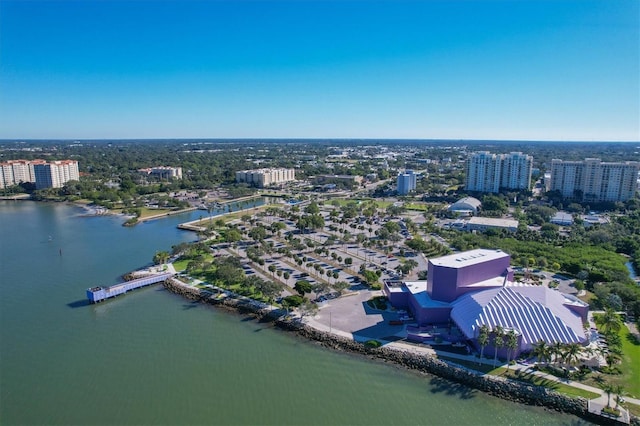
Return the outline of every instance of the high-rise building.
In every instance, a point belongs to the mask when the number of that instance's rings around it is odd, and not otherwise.
[[[35,183],[36,181],[34,166],[37,164],[46,164],[46,161],[41,159],[34,160],[10,160],[6,162],[0,163],[0,188],[3,188],[28,182]]]
[[[514,152],[502,156],[500,187],[510,189],[529,189],[531,180],[533,162],[533,158],[531,156],[518,152]]]
[[[565,161],[557,159],[552,159],[551,170],[551,178],[549,190],[560,192],[564,198],[573,199],[585,202],[604,202],[625,201],[633,198],[637,189],[637,182],[640,162],[603,162],[599,159],[589,158],[582,161]]]
[[[531,156],[518,152],[513,152],[509,154],[492,154],[485,151],[472,153],[467,160],[465,189],[469,191],[498,193],[501,188],[508,189],[528,189],[530,185],[533,160]]]
[[[412,191],[416,189],[417,183],[417,177],[416,173],[412,170],[407,170],[403,173],[400,173],[397,178],[397,191],[399,195],[405,195]]]
[[[276,168],[278,169],[267,169],[245,170],[236,172],[236,182],[245,182],[261,188],[288,182],[295,180],[295,169]]]
[[[67,182],[71,180],[79,180],[79,175],[78,162],[74,160],[63,160],[59,161],[54,161],[46,163],[35,164],[34,169],[36,189],[53,188],[60,188]]]

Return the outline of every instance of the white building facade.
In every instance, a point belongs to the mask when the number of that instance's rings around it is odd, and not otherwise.
[[[501,188],[521,190],[530,188],[533,158],[520,152],[513,152],[509,154],[494,154],[484,151],[471,154],[467,159],[465,189],[469,191],[497,193]]]
[[[267,169],[245,170],[236,172],[236,182],[240,183],[242,182],[250,184],[261,188],[293,181],[295,180],[295,169],[277,168]]]
[[[397,191],[399,195],[404,195],[408,194],[416,189],[417,185],[417,177],[416,173],[412,170],[406,170],[405,172],[398,175],[397,180]]]
[[[55,188],[60,188],[67,182],[73,180],[79,180],[79,173],[78,162],[74,160],[63,160],[59,161],[55,161],[42,163],[34,165],[34,169],[36,189]]]
[[[634,197],[637,190],[637,181],[640,168],[640,162],[603,162],[599,159],[591,158],[582,161],[565,161],[557,159],[552,159],[549,191],[559,191],[564,198],[573,199],[584,202],[605,202],[626,201]]]

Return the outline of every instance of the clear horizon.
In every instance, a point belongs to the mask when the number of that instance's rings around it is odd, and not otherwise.
[[[269,0],[133,1],[1,1],[0,10],[0,139],[112,140],[139,139],[383,139],[561,142],[638,142],[640,138],[640,4],[635,0],[540,1],[490,0],[466,1],[273,1]]]

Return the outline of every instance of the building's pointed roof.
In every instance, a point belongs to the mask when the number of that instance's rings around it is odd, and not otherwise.
[[[566,299],[562,293],[543,286],[515,285],[507,286],[465,294],[452,303],[451,317],[468,339],[476,338],[481,325],[486,325],[492,328],[499,325],[505,328],[513,329],[522,334],[523,348],[530,348],[539,341],[570,343],[580,343],[586,340],[581,317],[566,307],[576,301]]]

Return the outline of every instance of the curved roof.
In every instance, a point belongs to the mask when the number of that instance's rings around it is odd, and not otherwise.
[[[468,339],[473,339],[477,337],[478,330],[483,324],[492,328],[498,325],[503,327],[517,330],[522,336],[522,350],[531,349],[534,344],[542,340],[548,343],[560,342],[565,343],[581,343],[586,340],[581,317],[565,306],[574,302],[566,299],[561,293],[543,286],[515,285],[511,285],[503,287],[465,294],[452,303],[451,317]]]
[[[459,200],[450,206],[448,210],[476,210],[481,207],[481,202],[477,199],[473,197],[466,197]]]

